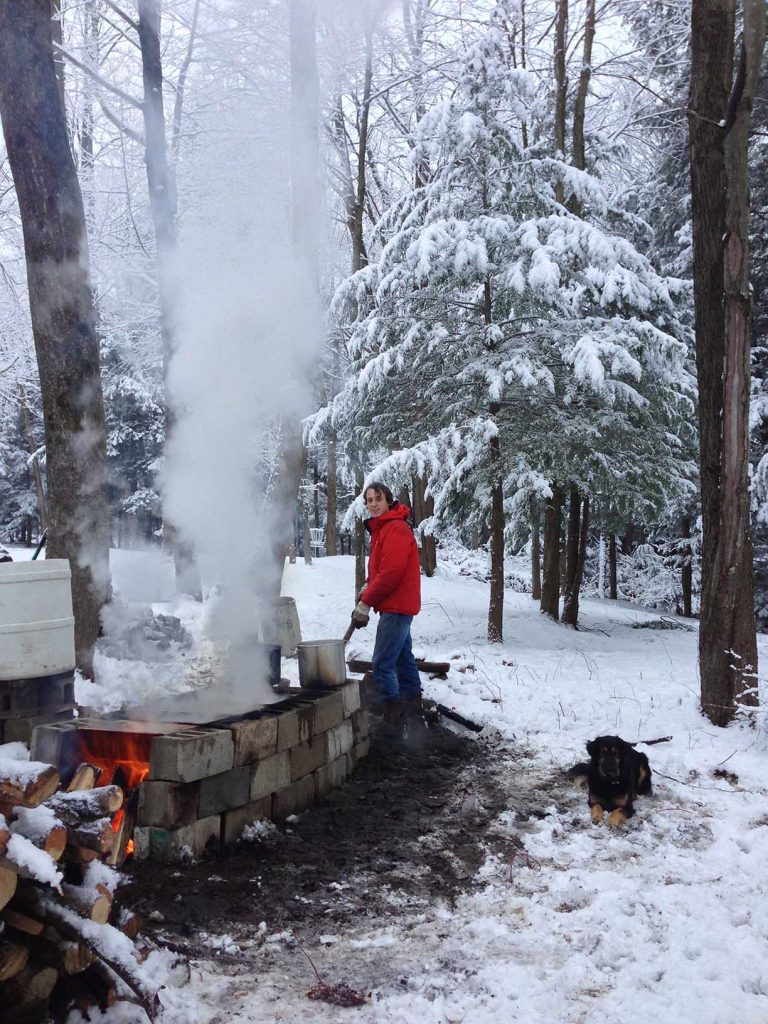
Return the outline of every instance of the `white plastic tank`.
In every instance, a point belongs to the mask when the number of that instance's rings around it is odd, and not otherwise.
[[[0,680],[35,678],[70,671],[75,667],[74,620],[72,609],[70,561],[63,559],[0,563]]]

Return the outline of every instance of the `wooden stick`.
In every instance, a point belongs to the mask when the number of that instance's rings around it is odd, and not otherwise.
[[[71,845],[83,847],[95,851],[99,854],[107,854],[112,850],[117,837],[112,827],[111,818],[102,818],[95,821],[78,824],[68,827],[68,840]]]
[[[41,934],[45,927],[43,922],[13,909],[7,907],[0,911],[0,916],[7,926],[30,936],[36,936]]]
[[[75,770],[72,776],[64,786],[65,792],[73,792],[93,789],[96,785],[103,771],[101,767],[86,762],[79,765]]]
[[[0,939],[0,982],[6,981],[16,976],[26,967],[29,957],[29,952],[26,946],[23,946]]]
[[[65,793],[59,792],[45,803],[68,826],[91,820],[115,813],[122,806],[124,797],[122,789],[118,786],[109,786]]]
[[[10,901],[16,892],[18,881],[18,874],[10,868],[4,867],[0,867],[0,909],[4,908]]]
[[[60,782],[59,772],[52,766],[36,762],[19,761],[3,758],[0,762],[0,801],[27,807],[36,807],[58,790]]]

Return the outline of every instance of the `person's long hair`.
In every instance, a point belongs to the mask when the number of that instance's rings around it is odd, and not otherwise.
[[[393,495],[391,489],[384,484],[378,481],[373,481],[364,488],[363,495],[364,500],[368,490],[372,489],[385,498],[389,510],[400,506],[401,504]],[[415,533],[415,525],[413,519],[413,511],[411,508],[408,516],[404,521]]]

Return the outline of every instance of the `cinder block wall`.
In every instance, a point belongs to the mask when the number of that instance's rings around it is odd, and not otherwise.
[[[150,750],[150,776],[140,789],[137,823],[134,833],[136,858],[175,861],[187,854],[198,858],[211,842],[233,843],[248,823],[265,818],[278,822],[313,805],[343,783],[369,749],[368,716],[361,708],[359,681],[353,681],[332,691],[304,692],[231,724],[208,728],[192,728],[153,737]]]
[[[248,823],[265,818],[279,821],[306,809],[343,783],[369,749],[368,715],[361,707],[360,683],[353,680],[342,687],[323,691],[301,691],[298,695],[263,708],[246,717],[209,726],[187,726],[170,723],[158,724],[82,719],[38,726],[32,736],[32,758],[62,768],[72,731],[105,729],[140,732],[149,738],[149,778],[140,785],[134,841],[136,858],[175,861],[187,856],[199,857],[210,843],[233,843]]]

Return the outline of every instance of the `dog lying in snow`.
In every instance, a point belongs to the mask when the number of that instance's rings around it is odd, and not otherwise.
[[[594,824],[601,824],[605,812],[609,812],[607,821],[609,826],[617,827],[625,823],[634,813],[633,801],[637,796],[652,794],[651,769],[646,755],[635,750],[633,746],[617,736],[600,736],[589,742],[586,747],[591,760],[576,765],[568,771],[570,777],[587,785],[591,819]]]

